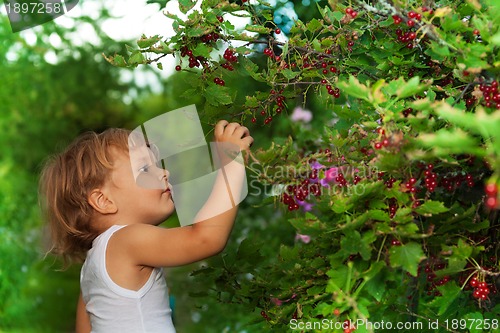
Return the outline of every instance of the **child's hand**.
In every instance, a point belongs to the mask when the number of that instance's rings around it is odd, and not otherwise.
[[[215,126],[214,134],[216,142],[224,142],[231,143],[237,145],[240,149],[240,151],[248,151],[254,140],[250,135],[248,128],[245,127],[237,123],[230,123],[225,120],[220,120]]]

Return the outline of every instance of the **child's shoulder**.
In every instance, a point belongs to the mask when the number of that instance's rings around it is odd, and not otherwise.
[[[162,228],[154,225],[146,224],[131,224],[129,225],[125,225],[117,226],[119,229],[112,233],[115,240],[126,243],[129,242],[133,242],[142,238],[153,232],[155,233],[160,231]]]

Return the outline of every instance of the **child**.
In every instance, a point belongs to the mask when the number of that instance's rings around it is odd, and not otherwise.
[[[175,211],[168,181],[168,171],[157,167],[151,159],[152,151],[147,146],[129,148],[129,131],[120,129],[110,129],[100,134],[90,133],[81,136],[62,153],[52,158],[46,165],[41,176],[40,183],[42,208],[49,223],[53,244],[52,252],[63,256],[66,262],[85,258],[81,273],[81,291],[77,309],[76,333],[135,333],[176,332],[172,323],[166,283],[161,268],[192,263],[217,254],[224,249],[235,219],[237,210],[236,206],[214,217],[209,217],[189,226],[168,229],[157,226]],[[246,127],[222,120],[216,124],[214,134],[216,142],[237,145],[241,151],[247,151],[254,140]],[[217,204],[217,192],[224,192],[227,185],[219,174],[211,194],[202,210]],[[138,185],[133,170],[162,183],[161,187],[145,188]]]

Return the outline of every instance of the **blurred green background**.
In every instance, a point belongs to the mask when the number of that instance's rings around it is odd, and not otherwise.
[[[76,15],[64,26],[51,22],[20,33],[12,33],[3,7],[0,17],[0,307],[0,332],[72,332],[79,286],[79,266],[74,266],[66,271],[60,271],[61,264],[55,257],[45,257],[47,242],[37,206],[37,180],[44,158],[59,150],[81,133],[90,130],[100,131],[108,127],[134,128],[143,122],[167,111],[194,103],[201,110],[204,102],[197,96],[191,96],[189,100],[178,98],[188,85],[184,79],[187,74],[171,71],[172,76],[166,75],[155,67],[132,70],[113,67],[104,60],[102,54],[124,53],[126,44],[133,45],[140,36],[132,33],[128,38],[112,38],[101,29],[114,15],[103,0],[83,0],[78,6],[92,5],[96,9],[91,16]],[[193,298],[188,293],[194,291],[194,278],[189,275],[199,264],[167,270],[168,282],[176,304],[174,318],[178,332],[250,332],[244,325],[256,315],[231,304],[224,305],[213,298]],[[251,209],[252,203],[260,202],[258,197],[249,197],[241,208],[238,222],[226,252],[232,252],[251,229],[251,236],[267,242],[268,248],[277,250],[282,240],[293,242],[295,234],[290,225],[280,222],[280,217],[271,206]],[[267,145],[270,128],[254,134],[257,144]],[[249,83],[235,78],[233,84],[241,85],[241,91],[250,91]],[[141,5],[159,13],[159,4],[148,4],[144,0]],[[197,281],[197,291],[210,287],[210,282],[201,286]],[[273,253],[263,253],[266,258],[274,259]],[[79,38],[83,30],[88,38]],[[272,235],[283,235],[280,240]],[[176,224],[175,218],[167,223]],[[205,122],[206,129],[212,126]]]

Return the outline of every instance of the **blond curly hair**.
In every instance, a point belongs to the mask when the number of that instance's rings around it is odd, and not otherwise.
[[[91,221],[95,212],[88,201],[88,195],[94,189],[104,184],[108,178],[113,166],[113,162],[110,148],[115,147],[128,153],[128,138],[130,131],[123,129],[110,128],[101,133],[91,132],[84,133],[69,145],[64,151],[49,158],[44,165],[39,182],[39,200],[43,215],[48,224],[51,240],[50,253],[62,256],[66,265],[75,262],[82,262],[98,233],[92,225]]]

